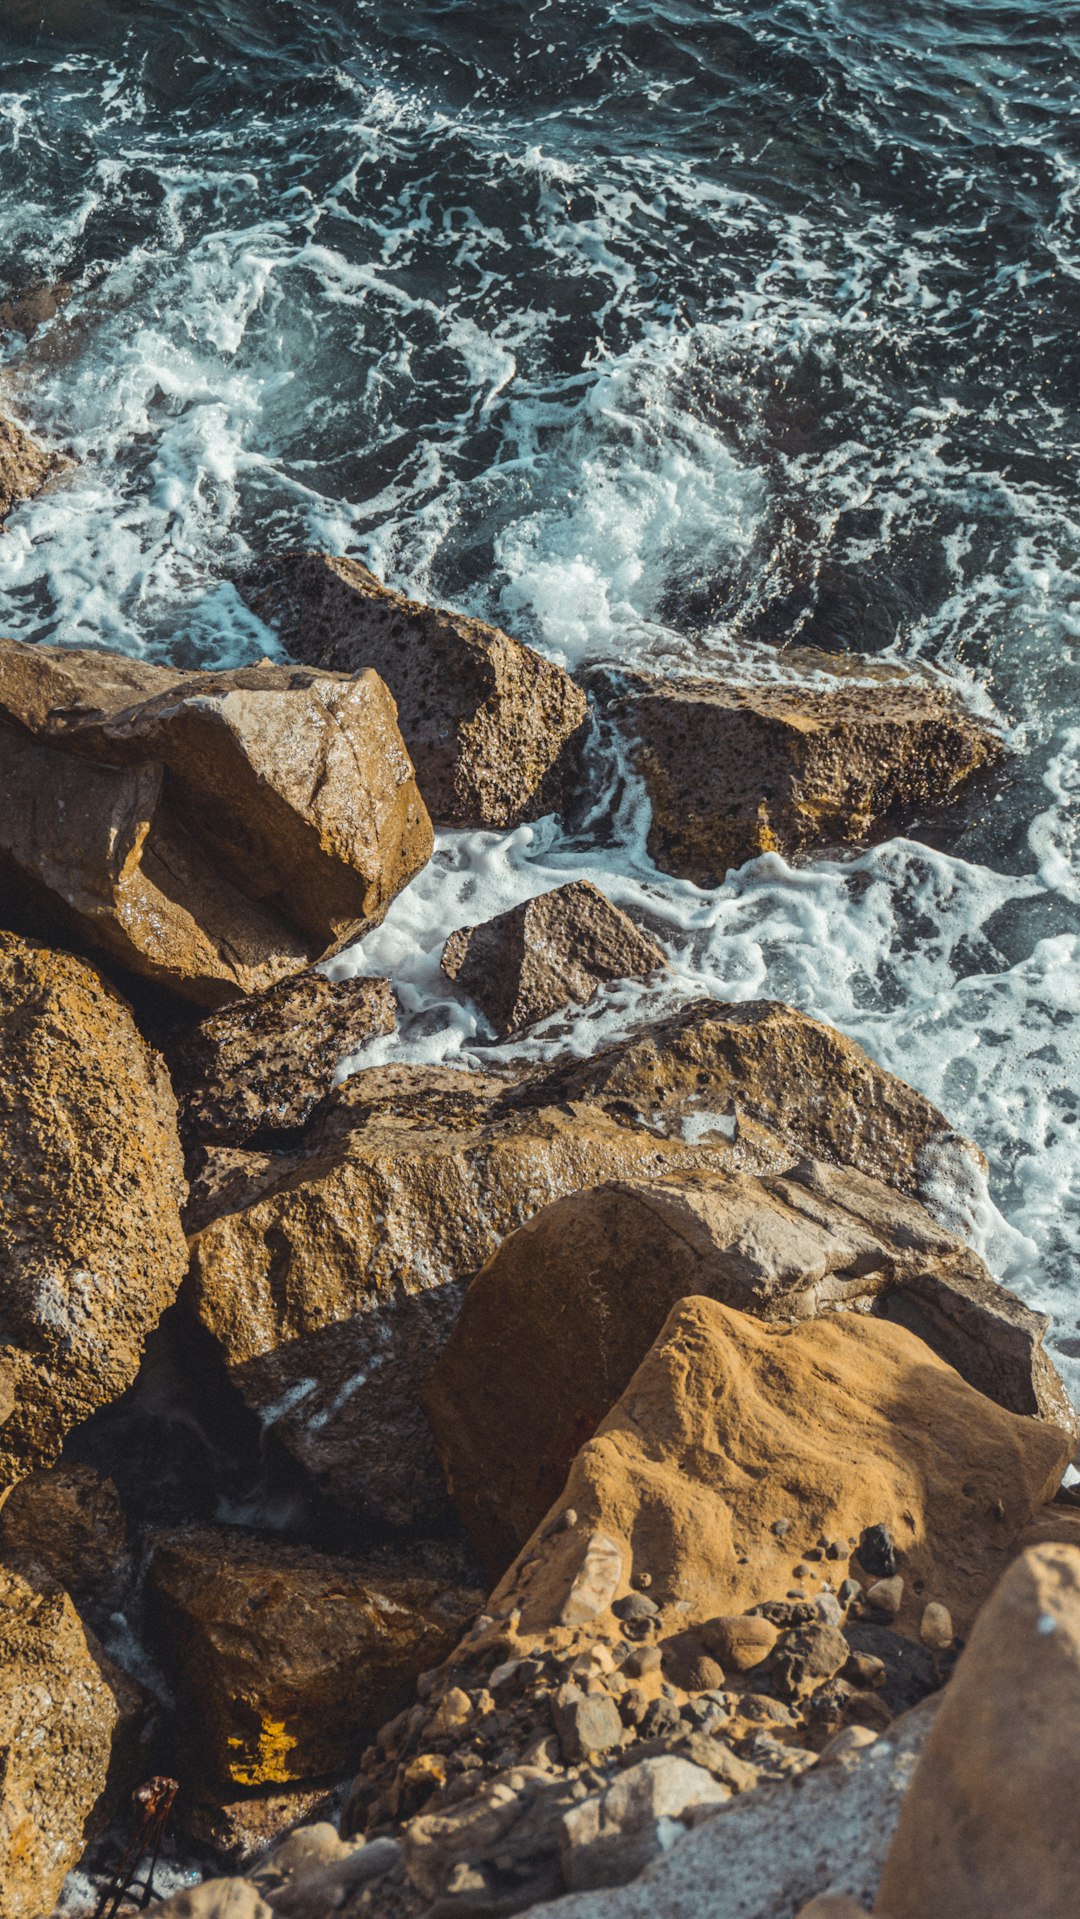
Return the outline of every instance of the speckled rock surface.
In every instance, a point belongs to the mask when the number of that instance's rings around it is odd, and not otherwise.
[[[240,589],[256,613],[276,630],[290,655],[313,665],[352,673],[371,666],[383,677],[397,701],[399,721],[426,804],[438,825],[505,827],[542,814],[558,804],[561,768],[586,717],[586,697],[563,669],[486,622],[413,601],[382,584],[357,560],[313,552],[286,554],[241,579]]]
[[[33,497],[49,482],[73,464],[69,458],[57,452],[44,449],[16,422],[0,413],[0,522],[18,504]]]
[[[611,905],[593,883],[580,880],[538,896],[481,925],[455,931],[445,943],[441,968],[465,994],[476,1001],[501,1037],[511,1037],[572,1002],[587,1003],[602,985],[615,980],[645,977],[663,969],[667,963],[661,946],[626,914]]]

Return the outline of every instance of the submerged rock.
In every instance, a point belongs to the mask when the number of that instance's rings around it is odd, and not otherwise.
[[[454,932],[445,943],[441,969],[479,1006],[501,1037],[511,1037],[570,1003],[587,1003],[602,985],[615,980],[645,977],[667,967],[663,949],[626,914],[611,905],[593,883],[580,880],[533,898],[483,924]]]
[[[0,641],[0,771],[7,801],[0,825],[0,873],[24,919],[45,912],[128,967],[203,1004],[215,1004],[270,985],[380,922],[392,900],[429,858],[434,838],[396,723],[393,700],[374,672],[352,678],[268,665],[221,673],[187,674],[118,656]]]
[[[555,1202],[507,1237],[468,1288],[453,1332],[423,1396],[457,1510],[489,1573],[502,1571],[557,1496],[577,1450],[628,1383],[677,1299],[702,1294],[767,1320],[801,1320],[855,1305],[906,1325],[975,1386],[1013,1411],[1050,1418],[1075,1441],[1076,1417],[1041,1342],[1049,1324],[995,1282],[977,1256],[913,1200],[853,1170],[801,1160],[783,1177],[715,1170],[675,1172],[591,1188]],[[859,1565],[874,1571],[863,1548]]]
[[[277,630],[288,653],[312,665],[352,673],[374,667],[397,700],[399,722],[427,806],[438,825],[504,827],[539,816],[559,803],[559,776],[586,718],[586,697],[563,669],[486,622],[419,603],[383,585],[358,561],[316,552],[286,554],[257,568],[240,581],[240,590],[257,615]]]
[[[127,1006],[89,964],[9,934],[0,933],[0,1259],[4,1304],[0,1372],[11,1405],[0,1427],[0,1487],[55,1459],[67,1431],[124,1392],[135,1377],[147,1337],[177,1293],[188,1262],[179,1209],[185,1193],[173,1095],[162,1063],[138,1032]]]
[[[1001,744],[941,686],[904,668],[873,665],[874,684],[863,687],[824,654],[804,684],[744,684],[701,678],[662,680],[618,669],[597,669],[589,685],[624,735],[653,805],[648,847],[660,867],[710,888],[720,883],[727,871],[764,852],[798,853],[807,849],[857,843],[895,829],[897,822],[946,802],[973,772],[1000,759]]]
[[[392,987],[387,979],[359,977],[335,981],[308,970],[208,1015],[169,1052],[169,1063],[179,1104],[181,1130],[186,1140],[241,1145],[253,1137],[297,1131],[330,1090],[337,1065],[371,1038],[395,1031],[396,1009]]]
[[[13,507],[35,496],[50,481],[74,464],[68,457],[41,447],[12,419],[0,414],[0,523],[4,520]]]

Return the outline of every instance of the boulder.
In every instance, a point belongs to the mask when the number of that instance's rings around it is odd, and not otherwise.
[[[609,1786],[572,1806],[562,1818],[563,1876],[570,1891],[625,1883],[637,1876],[652,1860],[662,1855],[680,1835],[677,1824],[689,1813],[718,1808],[731,1798],[728,1788],[701,1767],[673,1754],[644,1760],[620,1773]]]
[[[339,1063],[369,1040],[395,1031],[396,1009],[392,987],[387,979],[362,977],[333,980],[308,970],[209,1014],[167,1053],[179,1106],[181,1134],[189,1143],[212,1142],[241,1145],[251,1139],[296,1132],[330,1090]]]
[[[310,665],[351,673],[374,667],[397,701],[399,723],[426,803],[438,825],[503,828],[541,815],[557,804],[564,770],[586,719],[585,695],[562,668],[485,622],[415,602],[383,585],[358,561],[317,552],[287,554],[260,566],[238,583],[253,611],[276,630],[287,652]]]
[[[923,1919],[928,1912],[948,1913],[953,1919],[1056,1919],[1080,1909],[1080,1843],[1073,1804],[1076,1728],[1080,1711],[1080,1550],[1063,1544],[1031,1548],[1010,1567],[978,1619],[949,1686],[909,1788],[884,1870],[875,1911],[883,1919]]]
[[[120,1603],[134,1572],[123,1508],[114,1482],[87,1465],[63,1464],[32,1473],[13,1488],[0,1511],[0,1557],[4,1562],[31,1559],[95,1619],[108,1616]]]
[[[38,494],[47,483],[72,465],[70,458],[41,447],[14,420],[0,414],[0,523],[14,507]]]
[[[113,1663],[82,1624],[69,1596],[53,1581],[26,1568],[0,1565],[0,1919],[38,1919],[52,1908],[66,1877],[89,1842],[105,1828],[125,1787],[138,1775],[146,1710],[142,1694]]]
[[[559,1196],[618,1179],[653,1181],[667,1171],[732,1166],[760,1172],[783,1169],[807,1150],[855,1163],[902,1186],[915,1185],[922,1148],[948,1137],[943,1116],[833,1031],[769,1001],[729,1007],[705,1000],[590,1059],[518,1071],[514,1079],[423,1067],[370,1068],[337,1087],[298,1140],[273,1151],[214,1148],[199,1173],[191,1207],[192,1270],[186,1303],[216,1340],[235,1386],[326,1496],[354,1515],[410,1525],[445,1512],[445,1486],[418,1394],[451,1331],[465,1285],[510,1232]]]
[[[1050,1418],[1075,1440],[1076,1422],[1067,1395],[1041,1345],[1048,1322],[996,1284],[977,1256],[933,1220],[917,1202],[854,1170],[803,1160],[782,1177],[718,1170],[674,1171],[592,1188],[558,1200],[506,1237],[467,1289],[458,1320],[425,1388],[424,1399],[456,1508],[487,1570],[497,1577],[559,1494],[576,1452],[624,1388],[679,1298],[698,1293],[773,1322],[808,1319],[846,1306],[874,1312],[908,1326],[974,1385],[1015,1412]]]
[[[55,1459],[67,1431],[125,1391],[136,1375],[146,1338],[175,1296],[188,1264],[179,1208],[185,1193],[173,1095],[163,1065],[141,1037],[125,1003],[87,963],[0,932],[0,1130],[4,1175],[0,1182],[0,1262],[4,1304],[0,1370],[11,1406],[0,1427],[0,1487]]]
[[[210,1797],[224,1789],[268,1787],[343,1773],[381,1722],[408,1700],[418,1674],[445,1655],[475,1612],[482,1595],[447,1577],[444,1568],[414,1561],[360,1563],[226,1528],[190,1528],[157,1538],[148,1574],[148,1602],[157,1644],[176,1693],[185,1779]]]
[[[906,1586],[901,1624],[916,1640],[926,1596],[946,1604],[963,1635],[1008,1560],[1011,1541],[1056,1488],[1072,1447],[1056,1426],[1009,1413],[975,1390],[904,1328],[847,1312],[792,1326],[771,1326],[705,1298],[681,1300],[616,1405],[577,1456],[554,1514],[571,1509],[574,1527],[541,1527],[492,1597],[490,1611],[520,1607],[522,1633],[549,1631],[564,1618],[591,1543],[598,1535],[620,1560],[615,1597],[645,1579],[664,1628],[677,1631],[775,1599],[789,1588],[794,1564],[803,1564],[804,1591],[834,1573],[835,1562],[804,1558],[820,1537],[854,1542],[868,1523],[888,1524]]]
[[[0,871],[23,918],[51,911],[66,928],[132,970],[208,1006],[269,986],[380,922],[394,897],[429,858],[434,839],[385,685],[370,671],[354,679],[267,664],[226,673],[187,674],[109,655],[0,641],[0,770],[7,802],[0,826]]]
[[[708,888],[721,883],[727,871],[769,850],[789,854],[863,841],[893,831],[899,822],[946,802],[971,774],[1001,758],[1001,744],[940,685],[905,668],[874,665],[874,684],[860,684],[828,657],[822,655],[805,683],[745,683],[703,678],[664,680],[619,669],[599,669],[589,675],[589,685],[626,739],[653,806],[647,846],[659,866]]]
[[[466,995],[475,1001],[501,1037],[512,1037],[567,1005],[588,1002],[603,984],[617,980],[645,977],[667,966],[663,950],[624,913],[612,906],[591,882],[578,880],[527,901],[487,922],[454,932],[445,944],[441,967]]]

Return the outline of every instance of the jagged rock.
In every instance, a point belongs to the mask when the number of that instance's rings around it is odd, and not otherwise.
[[[279,1152],[215,1149],[200,1172],[192,1204],[193,1264],[187,1302],[219,1344],[231,1377],[249,1406],[262,1414],[323,1494],[350,1510],[404,1524],[445,1510],[445,1487],[418,1394],[452,1328],[465,1284],[510,1232],[558,1196],[619,1178],[657,1179],[665,1170],[734,1166],[759,1171],[784,1168],[807,1149],[832,1154],[913,1185],[920,1149],[948,1136],[942,1115],[830,1029],[769,1001],[731,1007],[705,1001],[593,1058],[521,1073],[513,1080],[436,1068],[373,1068],[354,1075],[325,1102],[300,1141]]]
[[[796,1320],[855,1304],[908,1326],[975,1385],[1011,1410],[1050,1418],[1075,1438],[1076,1422],[1067,1395],[1041,1345],[1048,1322],[996,1284],[976,1254],[935,1223],[918,1203],[850,1169],[801,1160],[783,1177],[716,1171],[673,1172],[594,1188],[559,1199],[505,1239],[466,1291],[459,1318],[423,1394],[458,1513],[492,1577],[505,1567],[559,1493],[576,1451],[623,1389],[678,1299],[699,1293],[770,1320]]]
[[[1076,1728],[1080,1707],[1080,1550],[1048,1544],[1025,1552],[1009,1569],[979,1617],[948,1688],[909,1789],[884,1869],[875,1911],[884,1919],[921,1919],[932,1910],[961,1919],[1054,1919],[1080,1909],[1080,1845],[1073,1805]]]
[[[238,583],[253,611],[276,629],[289,654],[312,665],[351,673],[373,667],[387,683],[397,702],[399,721],[426,803],[438,825],[502,827],[539,816],[558,803],[560,774],[586,718],[586,698],[564,670],[497,628],[453,612],[417,603],[383,585],[358,561],[316,552],[286,554],[257,568]]]
[[[66,1876],[89,1842],[105,1828],[123,1790],[138,1774],[146,1707],[141,1691],[117,1668],[82,1624],[69,1596],[52,1580],[25,1567],[0,1566],[0,1919],[38,1919],[51,1909]]]
[[[214,1788],[261,1787],[343,1773],[376,1728],[408,1699],[418,1674],[446,1654],[477,1609],[481,1595],[417,1561],[361,1564],[225,1528],[163,1534],[155,1544],[149,1572],[149,1596],[158,1643],[177,1695],[179,1736],[188,1778],[212,1795]]]
[[[73,464],[70,458],[41,447],[13,420],[0,413],[0,523],[13,507],[39,493],[46,484]]]
[[[906,668],[876,668],[876,684],[863,688],[828,660],[803,684],[743,684],[700,678],[662,680],[620,669],[594,670],[587,682],[627,739],[653,805],[648,848],[661,867],[709,887],[720,884],[727,871],[769,850],[787,853],[857,842],[891,831],[899,820],[943,804],[974,771],[1001,758],[1001,745],[952,695]]]
[[[18,334],[28,341],[45,324],[54,318],[71,297],[73,288],[63,280],[49,284],[32,284],[0,301],[0,331],[10,334]]]
[[[626,1390],[574,1461],[560,1503],[579,1515],[573,1531],[537,1532],[491,1598],[491,1612],[520,1607],[523,1634],[551,1630],[579,1572],[587,1539],[599,1531],[622,1549],[624,1590],[645,1571],[667,1632],[746,1609],[788,1589],[792,1544],[771,1530],[777,1517],[790,1517],[799,1537],[856,1537],[870,1521],[888,1523],[906,1581],[904,1624],[918,1633],[922,1591],[934,1591],[964,1633],[1007,1561],[1011,1540],[1057,1486],[1072,1448],[1059,1428],[1007,1412],[977,1392],[903,1328],[857,1314],[840,1314],[792,1327],[773,1327],[710,1300],[690,1297],[677,1305]],[[818,1561],[819,1584],[830,1562]]]
[[[531,899],[485,923],[454,932],[445,943],[441,968],[469,998],[474,999],[501,1037],[511,1037],[570,1003],[587,1003],[605,982],[649,976],[667,965],[663,950],[624,913],[614,907],[590,881],[577,881]]]
[[[702,1768],[673,1754],[642,1761],[622,1772],[608,1787],[571,1807],[562,1818],[563,1873],[568,1890],[577,1891],[626,1883],[668,1849],[678,1835],[671,1827],[689,1812],[724,1804],[731,1797],[729,1790]]]
[[[133,1574],[125,1516],[114,1482],[86,1465],[64,1464],[31,1474],[15,1486],[0,1509],[0,1558],[9,1563],[15,1558],[32,1560],[96,1618],[116,1609]]]
[[[269,1903],[277,1919],[318,1919],[339,1909],[359,1887],[381,1876],[397,1862],[400,1847],[386,1838],[367,1844],[362,1839],[342,1840],[329,1822],[305,1826],[287,1836],[252,1871],[251,1882]]]
[[[50,911],[69,929],[134,971],[208,1006],[269,986],[380,922],[393,898],[429,858],[434,836],[398,731],[392,698],[374,672],[351,679],[270,664],[223,673],[185,674],[108,654],[33,646],[0,640],[0,770],[7,802],[0,823],[0,874],[25,920]]]
[[[84,962],[0,932],[0,1258],[4,1303],[0,1370],[12,1403],[0,1429],[0,1487],[55,1459],[66,1432],[125,1391],[136,1375],[146,1337],[177,1292],[188,1262],[179,1209],[185,1191],[173,1096],[163,1065],[139,1034],[125,1002]]]
[[[335,981],[309,970],[209,1014],[169,1052],[169,1063],[179,1104],[181,1131],[186,1140],[242,1145],[251,1138],[295,1131],[306,1122],[321,1099],[330,1091],[337,1065],[371,1038],[395,1031],[396,1011],[393,989],[387,979],[360,977]]]

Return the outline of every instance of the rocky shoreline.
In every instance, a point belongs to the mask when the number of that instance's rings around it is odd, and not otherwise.
[[[994,773],[1002,746],[938,681],[850,657],[791,655],[783,681],[673,680],[605,668],[582,683],[499,629],[406,599],[349,557],[278,554],[237,583],[291,661],[213,673],[0,639],[0,1113],[4,1318],[0,1360],[0,1919],[137,1911],[155,1850],[202,1860],[203,1880],[152,1908],[168,1919],[475,1919],[550,1909],[562,1919],[797,1919],[1065,1913],[1080,1903],[1080,1852],[1064,1800],[1080,1674],[1080,1509],[1062,1479],[1078,1448],[1078,1418],[1042,1344],[1046,1327],[933,1212],[945,1167],[961,1179],[982,1157],[929,1102],[832,1029],[775,1000],[691,1002],[590,1056],[523,1063],[495,1047],[617,982],[663,974],[663,943],[581,881],[450,937],[441,961],[450,988],[478,1006],[494,1037],[487,1073],[396,1063],[340,1075],[342,1062],[396,1027],[391,983],[316,970],[374,927],[431,856],[435,828],[587,816],[597,740],[613,735],[651,800],[650,852],[661,869],[706,885],[763,851],[803,859],[882,836]],[[0,511],[63,477],[65,463],[6,422],[0,435]]]

